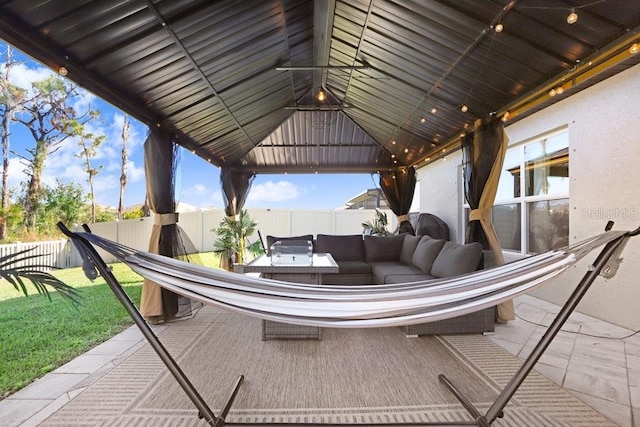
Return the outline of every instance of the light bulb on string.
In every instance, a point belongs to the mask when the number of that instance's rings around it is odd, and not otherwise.
[[[640,43],[633,43],[629,49],[629,53],[632,54],[638,54],[636,53],[640,52]]]
[[[578,16],[575,10],[573,8],[567,17],[567,23],[572,24],[573,24],[578,21]]]
[[[461,107],[461,111],[464,113],[466,113],[468,110],[468,106],[465,104],[464,103]]]
[[[501,33],[503,31],[504,27],[502,23],[499,23],[495,25],[494,29],[496,33]]]

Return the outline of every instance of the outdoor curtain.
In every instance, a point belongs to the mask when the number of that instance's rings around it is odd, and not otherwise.
[[[466,242],[481,242],[485,249],[489,249],[494,253],[496,265],[504,264],[501,246],[495,229],[492,222],[492,208],[497,191],[500,176],[504,161],[508,140],[500,118],[493,116],[491,118],[476,125],[473,134],[467,134],[462,141],[465,196],[471,210],[467,229]],[[515,316],[512,300],[498,305],[498,319],[502,321],[513,320]]]
[[[397,232],[415,234],[413,227],[410,222],[408,214],[411,207],[417,180],[414,166],[407,168],[402,168],[389,171],[380,172],[380,186],[384,193],[390,208],[397,217],[398,223]]]
[[[149,207],[154,214],[154,219],[149,246],[149,252],[170,257],[178,257],[186,255],[187,250],[177,223],[178,215],[175,210],[174,188],[176,160],[176,147],[172,142],[169,135],[159,129],[152,128],[144,145],[145,172]],[[141,314],[150,321],[168,321],[180,315],[189,315],[190,301],[168,290],[162,288],[152,281],[145,279],[143,284],[140,307]]]
[[[253,172],[239,171],[226,168],[222,168],[220,172],[220,180],[223,193],[223,200],[227,217],[235,219],[241,213],[255,176]],[[220,260],[222,268],[229,270],[233,264],[233,260],[229,258]]]
[[[253,181],[255,177],[255,174],[250,172],[238,171],[226,168],[222,168],[220,174],[220,178],[222,189],[226,215],[230,217],[238,215],[244,205]]]

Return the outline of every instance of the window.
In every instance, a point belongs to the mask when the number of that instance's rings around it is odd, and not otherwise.
[[[504,250],[514,251],[522,253],[538,253],[568,245],[569,237],[569,164],[568,131],[565,129],[510,148],[506,153],[492,214],[492,219],[500,242]],[[466,218],[468,218],[469,205],[464,205]]]

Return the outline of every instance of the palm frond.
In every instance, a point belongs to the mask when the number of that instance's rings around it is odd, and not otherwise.
[[[29,295],[27,284],[30,282],[39,294],[45,295],[51,301],[50,288],[55,291],[68,300],[74,305],[80,305],[80,298],[78,290],[66,284],[45,270],[53,268],[45,264],[28,264],[29,261],[36,259],[42,255],[27,255],[33,248],[0,257],[0,278],[5,280],[11,284],[18,291],[22,292],[25,296]]]

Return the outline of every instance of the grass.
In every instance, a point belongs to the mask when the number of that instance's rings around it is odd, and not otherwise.
[[[75,308],[55,292],[51,293],[52,301],[37,293],[33,287],[28,285],[30,295],[26,297],[6,282],[0,281],[0,400],[24,387],[36,379],[53,370],[120,332],[134,323],[115,297],[102,277],[92,282],[85,277],[81,268],[71,268],[52,272],[54,276],[80,291],[81,305]],[[139,305],[142,278],[123,264],[115,262],[112,266],[114,274],[134,303]],[[200,259],[194,262],[218,266],[214,254],[200,254]]]

